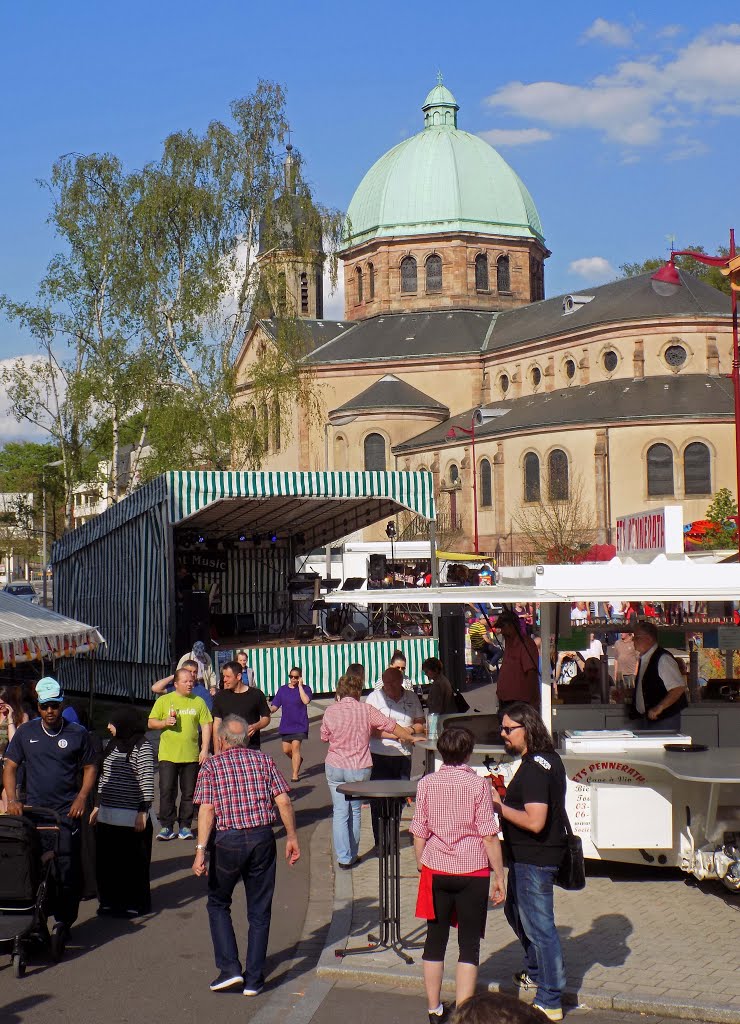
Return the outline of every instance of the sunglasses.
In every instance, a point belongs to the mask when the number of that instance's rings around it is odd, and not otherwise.
[[[516,725],[511,727],[507,726],[501,726],[500,731],[503,734],[507,736],[512,732],[518,729],[524,728],[524,725]]]
[[[301,677],[301,675],[291,674],[289,676],[290,679],[300,679]]]
[[[61,702],[55,701],[51,701],[53,702],[39,703],[38,706],[39,710],[44,711],[53,708],[58,708]]]

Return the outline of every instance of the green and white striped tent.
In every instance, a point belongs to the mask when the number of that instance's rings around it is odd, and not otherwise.
[[[185,542],[197,536],[220,547],[226,571],[198,573],[200,585],[220,582],[222,612],[262,615],[275,611],[275,595],[285,591],[297,557],[406,509],[431,521],[435,516],[432,476],[427,472],[336,472],[332,473],[170,472],[151,481],[92,521],[66,535],[52,547],[55,609],[76,619],[95,622],[108,641],[99,658],[96,676],[99,693],[148,697],[151,682],[172,670],[173,659],[184,652],[174,650],[176,554]],[[73,663],[64,665],[64,683],[70,689],[85,689],[87,679]]]

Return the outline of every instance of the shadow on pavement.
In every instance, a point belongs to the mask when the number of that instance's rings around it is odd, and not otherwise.
[[[51,997],[45,994],[38,994],[38,995],[23,997],[5,1005],[2,1009],[2,1016],[3,1024],[26,1024],[28,1018],[26,1015],[41,1004],[49,1000]]]
[[[585,977],[594,966],[617,967],[624,965],[632,953],[627,941],[633,930],[632,924],[627,917],[621,914],[604,914],[594,920],[589,931],[573,936],[571,927],[558,926],[569,988],[580,991]],[[505,974],[507,983],[501,985],[502,991],[517,992],[512,981],[509,985],[509,976],[515,971],[523,969],[523,951],[517,939],[510,944],[495,951],[481,967],[482,972],[497,978]]]

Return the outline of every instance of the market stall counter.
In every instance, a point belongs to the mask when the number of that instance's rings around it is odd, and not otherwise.
[[[691,737],[682,735],[610,732],[565,738],[559,752],[565,766],[568,779],[566,802],[573,830],[581,837],[586,858],[680,868],[698,879],[719,879],[729,890],[740,893],[740,748],[714,748],[681,752],[664,749],[671,746],[695,747]],[[500,743],[476,743],[469,765],[481,775],[500,775],[507,786],[520,764],[509,756]],[[427,771],[437,770],[442,761],[436,755],[436,742],[426,741],[419,745],[426,751]]]

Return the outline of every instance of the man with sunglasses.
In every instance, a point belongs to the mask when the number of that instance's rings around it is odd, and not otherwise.
[[[566,773],[562,762],[554,748],[551,736],[539,715],[528,703],[518,702],[508,706],[501,716],[501,733],[506,752],[522,760],[507,790],[502,804],[494,791],[494,808],[503,824],[504,844],[509,871],[505,915],[523,947],[525,969],[514,975],[515,984],[524,989],[536,989],[534,1004],[551,1021],[563,1020],[561,998],[565,977],[561,946],[554,920],[553,884],[564,855],[566,843],[565,810]]]
[[[81,725],[67,721],[62,714],[64,698],[59,682],[50,677],[43,677],[36,686],[37,703],[40,717],[20,725],[6,751],[3,780],[8,800],[8,813],[14,815],[23,814],[23,802],[17,798],[17,772],[20,765],[25,765],[26,786],[25,803],[31,806],[49,808],[61,816],[58,865],[59,883],[54,909],[56,935],[63,943],[77,916],[82,885],[80,820],[87,809],[88,798],[94,787],[97,776],[96,757],[87,731]],[[41,831],[42,846],[49,849],[54,837],[49,831]]]

